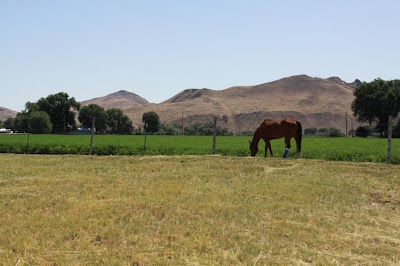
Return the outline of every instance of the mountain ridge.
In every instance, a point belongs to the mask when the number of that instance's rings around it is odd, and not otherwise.
[[[354,98],[354,85],[345,82],[338,78],[326,79],[314,78],[304,75],[297,75],[266,83],[249,86],[235,86],[221,90],[213,90],[205,88],[199,89],[187,89],[159,104],[146,105],[139,108],[132,107],[124,110],[136,125],[141,125],[141,116],[144,112],[151,111],[158,113],[162,122],[186,125],[197,122],[204,123],[212,120],[214,116],[221,117],[228,117],[227,122],[221,122],[220,125],[226,127],[235,133],[239,133],[245,130],[254,130],[265,118],[280,119],[288,116],[292,116],[303,122],[303,128],[314,127],[319,128],[328,127],[336,127],[344,132],[347,118],[349,127],[359,125],[352,115],[351,104]]]
[[[352,115],[351,104],[354,98],[353,91],[361,82],[357,79],[351,83],[346,83],[338,77],[332,77],[325,79],[310,77],[306,75],[296,75],[265,83],[247,86],[234,86],[220,90],[216,90],[205,88],[198,89],[194,88],[184,90],[161,103],[151,103],[137,94],[125,90],[121,90],[110,94],[81,102],[82,107],[92,103],[97,104],[106,109],[115,108],[121,108],[130,118],[136,127],[142,127],[141,117],[144,112],[153,111],[159,114],[162,123],[171,123],[185,126],[197,122],[204,123],[212,121],[213,117],[220,117],[219,125],[237,133],[247,130],[253,130],[266,118],[278,119],[290,116],[295,117],[303,123],[303,128],[315,127],[320,128],[336,127],[345,132],[346,119],[349,126],[348,131],[351,127],[355,127],[359,124]]]

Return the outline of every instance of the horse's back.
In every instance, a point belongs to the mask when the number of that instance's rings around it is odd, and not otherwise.
[[[275,139],[285,137],[291,137],[295,135],[298,126],[297,125],[297,120],[296,120],[292,118],[284,118],[286,119],[279,120],[265,119],[261,125],[259,127],[262,132],[263,130],[263,136],[269,139]]]
[[[284,118],[286,119],[279,120],[265,119],[261,125],[260,127],[263,126],[278,126],[285,125],[288,127],[295,126],[293,127],[297,128],[297,120],[293,118]]]

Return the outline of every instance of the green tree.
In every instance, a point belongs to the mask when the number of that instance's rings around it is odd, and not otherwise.
[[[304,129],[304,134],[309,135],[311,134],[312,135],[316,134],[318,130],[316,129],[318,128],[308,128]]]
[[[15,131],[18,131],[37,134],[44,134],[51,133],[52,127],[49,116],[46,112],[42,111],[38,111],[28,112],[25,111],[18,113],[13,122]]]
[[[198,122],[191,124],[187,127],[185,127],[185,131],[187,135],[204,135],[205,130],[204,129],[204,125]]]
[[[4,121],[3,125],[4,127],[9,129],[14,130],[14,124],[13,126],[14,120],[14,118],[10,118],[12,117],[8,118]]]
[[[158,114],[153,111],[151,111],[143,114],[142,118],[142,122],[145,124],[145,128],[146,132],[155,133],[159,130],[160,122],[160,120]]]
[[[335,128],[333,128],[333,127],[329,129],[329,136],[332,137],[340,137],[345,136],[344,133],[342,133],[339,129]]]
[[[52,129],[52,124],[51,124],[49,115],[46,112],[42,111],[34,111],[29,114],[29,123],[28,121],[29,127],[29,132],[35,134],[46,134],[51,133]]]
[[[364,137],[364,138],[372,134],[372,132],[370,128],[371,127],[363,126],[359,126],[355,131],[355,135],[359,137]]]
[[[241,132],[240,135],[243,136],[251,136],[255,133],[251,130],[247,129],[247,130]]]
[[[355,99],[352,103],[352,108],[354,116],[361,122],[367,122],[370,124],[377,122],[376,128],[381,136],[387,131],[389,114],[396,118],[400,111],[400,80],[385,81],[381,79],[376,79],[369,83],[363,82],[354,92]]]
[[[107,124],[109,132],[113,134],[128,134],[132,133],[133,129],[133,124],[129,117],[125,115],[121,109],[115,108],[111,108],[106,111],[106,112],[108,116]]]
[[[162,123],[160,126],[159,130],[157,133],[157,134],[162,135],[180,135],[182,134],[182,130],[181,127],[172,124]]]
[[[207,136],[213,135],[214,131],[214,124],[212,121],[202,124],[198,122],[192,124],[187,127],[185,127],[185,131],[187,135],[209,135]],[[227,128],[223,128],[217,125],[216,130],[216,134],[225,136],[228,135],[233,135]],[[251,134],[253,134],[252,131]]]
[[[96,104],[90,104],[87,106],[83,106],[80,110],[78,117],[78,120],[85,126],[89,128],[93,127],[92,126],[92,120],[94,116],[95,118],[95,124],[96,132],[99,133],[105,133],[105,132],[107,128],[107,122],[108,116],[104,108]]]
[[[53,133],[66,132],[77,129],[75,118],[75,114],[74,110],[80,110],[80,103],[75,100],[75,98],[70,98],[68,94],[63,92],[58,92],[60,93],[49,95],[48,97],[39,99],[35,104],[27,102],[27,109],[33,112],[36,107],[40,111],[46,112],[50,117],[51,122],[53,126]]]
[[[322,134],[320,135],[324,135],[328,134],[329,130],[330,129],[324,128],[320,128],[318,131],[318,133]]]
[[[29,128],[28,124],[29,122],[29,115],[27,112],[23,111],[19,113],[18,113],[15,118],[13,123],[14,127],[14,130],[21,132],[28,132]]]

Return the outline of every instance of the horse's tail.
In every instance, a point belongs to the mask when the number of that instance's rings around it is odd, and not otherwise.
[[[297,127],[296,133],[296,137],[298,140],[297,147],[298,145],[298,151],[300,154],[301,150],[302,134],[302,126],[300,122],[298,121],[296,121]]]

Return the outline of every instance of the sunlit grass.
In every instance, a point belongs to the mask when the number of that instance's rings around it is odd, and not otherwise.
[[[0,154],[0,224],[0,261],[6,265],[67,265],[91,265],[95,264],[116,265],[207,265],[212,264],[235,265],[313,264],[318,265],[395,265],[400,263],[400,208],[400,166],[368,163],[349,163],[296,159],[289,160],[219,156],[155,156],[151,157],[107,156],[71,156],[9,155]]]

